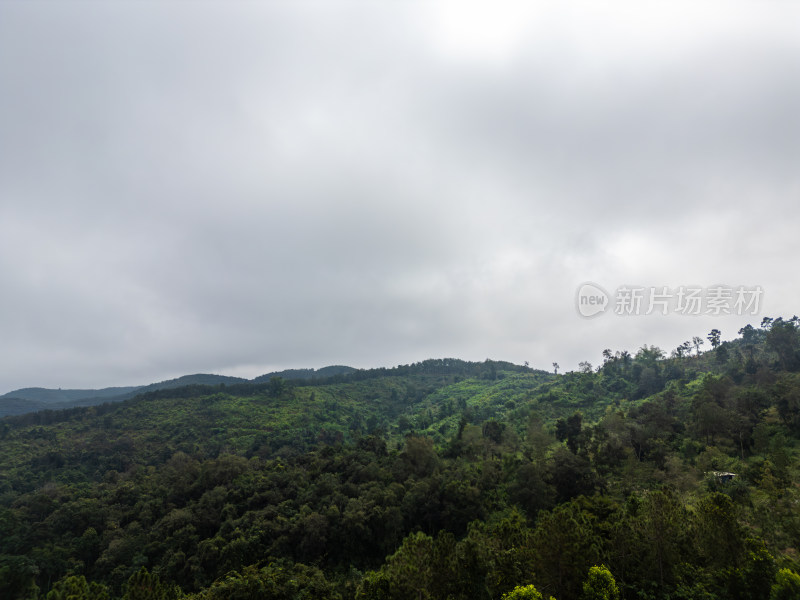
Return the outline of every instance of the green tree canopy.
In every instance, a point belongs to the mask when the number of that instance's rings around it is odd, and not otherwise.
[[[779,570],[775,577],[775,581],[771,589],[770,600],[797,600],[800,596],[800,575],[789,569],[784,569]]]
[[[108,588],[94,582],[88,583],[86,579],[83,575],[65,577],[54,584],[51,590],[46,596],[47,600],[109,600],[109,595]]]
[[[542,594],[536,589],[534,585],[530,584],[531,585],[519,586],[515,587],[513,590],[503,595],[502,600],[543,600]],[[549,600],[553,600],[552,596]]]
[[[588,576],[583,585],[582,600],[620,600],[620,591],[612,574],[604,564],[600,566],[594,566],[589,569]]]

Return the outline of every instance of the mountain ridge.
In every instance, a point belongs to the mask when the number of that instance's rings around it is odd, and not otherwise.
[[[263,374],[252,379],[214,374],[198,373],[138,386],[117,386],[95,389],[71,389],[34,387],[22,388],[0,395],[0,417],[17,415],[44,410],[58,410],[82,406],[89,406],[112,402],[120,402],[144,393],[194,385],[204,385],[208,386],[256,383],[267,383],[272,377],[281,377],[288,380],[303,379],[321,379],[354,372],[358,369],[341,365],[332,365],[320,368],[290,369]]]

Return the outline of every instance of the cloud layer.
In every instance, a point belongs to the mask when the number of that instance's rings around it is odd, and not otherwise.
[[[24,386],[81,387],[144,383],[200,370],[254,376],[273,368],[327,365],[384,366],[449,355],[477,361],[487,357],[574,368],[579,360],[598,362],[603,348],[634,350],[646,342],[669,349],[716,326],[729,338],[745,323],[796,312],[800,163],[800,45],[798,9],[787,3],[766,6],[614,3],[604,9],[580,3],[524,10],[513,4],[239,3],[116,3],[0,3],[0,392]],[[758,316],[661,316],[579,318],[574,293],[585,280],[605,286],[761,285],[765,296]]]

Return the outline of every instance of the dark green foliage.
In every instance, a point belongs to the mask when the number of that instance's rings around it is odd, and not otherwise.
[[[107,588],[94,582],[89,583],[84,576],[69,576],[62,579],[54,584],[52,589],[46,596],[47,600],[109,600],[109,593]],[[138,598],[145,598],[141,596]]]
[[[701,498],[695,507],[694,518],[692,524],[692,534],[704,563],[711,567],[722,568],[728,565],[738,565],[741,554],[744,550],[744,533],[737,517],[735,505],[729,496],[719,492],[713,492]]]
[[[795,371],[800,367],[800,331],[797,324],[797,317],[795,317],[787,322],[780,318],[775,319],[769,324],[766,336],[766,344],[768,348],[777,354],[781,366],[784,370]]]
[[[795,600],[800,597],[800,575],[789,569],[781,569],[777,574],[775,578],[775,583],[772,585],[769,600]]]
[[[753,600],[768,600],[777,570],[773,559],[762,542],[750,539],[745,542],[745,552],[737,568],[729,568],[721,571],[720,582],[721,594],[730,599]]]
[[[576,412],[571,416],[566,419],[557,419],[555,429],[556,438],[560,441],[565,441],[567,446],[573,453],[577,453],[583,440],[581,436],[582,416],[580,412]]]
[[[302,379],[276,373],[264,381],[158,389],[123,403],[11,417],[0,423],[0,598],[12,600],[71,596],[131,600],[287,598],[410,598],[492,600],[541,594],[567,600],[585,597],[633,599],[760,599],[793,597],[800,560],[800,460],[800,379],[794,359],[797,322],[774,319],[728,343],[710,337],[714,350],[700,355],[697,342],[684,358],[666,358],[658,348],[644,347],[635,353],[605,351],[601,368],[555,376],[504,363],[433,360],[395,368],[333,373],[328,378]]]
[[[578,596],[583,578],[590,566],[599,560],[602,550],[602,541],[599,535],[599,523],[594,515],[582,509],[579,503],[573,501],[558,506],[550,513],[540,513],[532,542],[534,553],[534,571],[544,590],[552,590],[556,598],[574,598]]]
[[[0,598],[12,600],[25,600],[36,597],[38,590],[35,580],[39,570],[35,562],[30,557],[20,556],[0,555]]]
[[[542,600],[543,598],[542,594],[536,590],[535,586],[531,585],[517,586],[511,591],[503,595],[502,600]]]
[[[587,578],[583,585],[581,600],[619,600],[620,596],[620,592],[612,573],[603,565],[601,566],[594,566],[589,569]]]
[[[246,567],[239,572],[232,572],[214,583],[209,589],[196,596],[196,600],[262,600],[266,599],[275,600],[340,600],[341,596],[334,588],[319,569],[300,564],[291,564],[280,561],[275,561],[260,569],[253,566]]]
[[[173,600],[176,595],[174,590],[163,584],[157,576],[149,573],[145,567],[143,567],[130,577],[124,587],[124,593],[121,600]]]

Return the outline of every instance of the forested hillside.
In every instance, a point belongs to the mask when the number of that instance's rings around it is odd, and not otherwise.
[[[498,361],[428,360],[391,369],[338,370],[329,377],[290,379],[279,377],[228,385],[195,385],[150,391],[124,402],[15,416],[0,420],[0,599],[262,599],[478,599],[523,598],[750,599],[800,598],[800,335],[797,318],[770,320],[742,329],[737,340],[724,343],[716,330],[706,335],[711,350],[701,353],[701,337],[670,351],[645,346],[634,352],[604,350],[598,368],[583,362],[579,371],[557,375]]]

